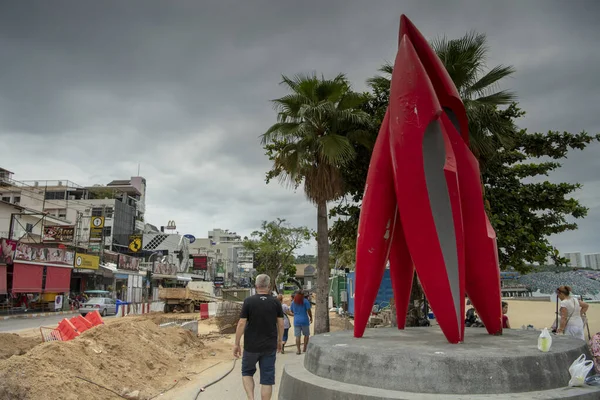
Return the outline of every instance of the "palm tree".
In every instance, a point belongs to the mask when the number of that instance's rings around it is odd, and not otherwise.
[[[511,66],[498,65],[486,71],[486,60],[488,52],[486,35],[471,32],[459,39],[450,40],[445,37],[434,40],[431,45],[444,65],[455,85],[462,99],[465,106],[469,122],[470,147],[474,154],[482,161],[496,151],[497,143],[508,144],[515,128],[512,123],[497,112],[497,107],[510,104],[515,101],[516,96],[512,91],[504,90],[496,91],[500,81],[514,73],[515,69]],[[394,67],[388,63],[379,68],[384,75],[375,76],[366,82],[373,88],[390,88],[390,76]]]
[[[369,123],[369,116],[358,108],[364,101],[364,96],[351,91],[347,78],[341,74],[330,80],[312,74],[296,76],[291,78],[283,76],[282,84],[286,86],[290,93],[272,102],[278,114],[277,122],[262,135],[262,141],[273,164],[273,168],[267,175],[267,181],[276,176],[284,183],[294,187],[303,183],[306,198],[317,206],[317,303],[315,327],[315,334],[329,331],[328,296],[329,262],[328,213],[327,203],[340,198],[345,193],[341,170],[353,160],[356,153],[353,143],[360,142],[366,143],[370,135],[364,127]]]

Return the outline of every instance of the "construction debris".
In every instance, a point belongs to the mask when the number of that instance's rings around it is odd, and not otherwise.
[[[39,338],[28,338],[13,334],[0,333],[0,360],[8,358],[14,355],[23,355],[32,348],[36,346],[42,342]]]
[[[230,334],[235,333],[236,327],[239,320],[242,307],[242,303],[225,301],[226,302],[219,303],[216,314],[216,323],[218,327],[221,334]]]
[[[185,365],[191,365],[208,356],[200,339],[190,332],[179,327],[161,328],[155,323],[148,319],[134,317],[99,326],[68,342],[47,342],[34,347],[23,356],[14,356],[0,362],[0,381],[3,387],[0,398],[39,400],[55,399],[72,400],[80,399],[101,400],[114,397],[111,392],[122,393],[123,388],[128,387],[128,395],[140,391],[135,398],[147,399],[165,389],[175,381],[181,379],[188,371]]]

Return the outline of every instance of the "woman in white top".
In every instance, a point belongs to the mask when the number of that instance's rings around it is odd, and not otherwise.
[[[560,314],[561,318],[559,327],[557,333],[562,333],[576,337],[585,341],[584,334],[584,326],[583,317],[589,307],[589,305],[582,301],[571,297],[572,290],[570,286],[562,286],[557,289],[557,294],[560,300]]]

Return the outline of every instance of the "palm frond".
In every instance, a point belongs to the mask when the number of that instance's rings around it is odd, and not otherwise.
[[[468,88],[468,94],[475,93],[484,94],[486,90],[495,85],[501,80],[511,75],[515,72],[515,68],[512,66],[506,66],[500,65],[493,68],[487,73],[474,83]]]
[[[516,95],[513,91],[505,90],[498,92],[488,95],[489,96],[478,97],[475,101],[482,104],[493,105],[507,105],[513,103],[516,99]]]
[[[320,157],[332,166],[344,166],[355,157],[355,150],[348,138],[340,135],[330,133],[326,135],[322,136],[318,139],[319,153]]]
[[[298,130],[301,124],[294,122],[278,122],[270,127],[261,137],[261,144],[264,145],[280,140],[285,140],[292,136],[298,136]]]

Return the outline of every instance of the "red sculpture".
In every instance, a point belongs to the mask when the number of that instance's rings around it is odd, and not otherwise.
[[[358,231],[355,279],[355,338],[363,336],[388,260],[398,318],[398,329],[404,329],[413,277],[415,269],[441,329],[449,342],[458,343],[464,339],[465,290],[490,334],[502,333],[500,283],[495,233],[485,213],[478,161],[468,148],[468,122],[464,106],[453,83],[438,57],[415,26],[403,14],[400,25],[400,42],[392,76],[389,106],[378,136],[369,168]]]

